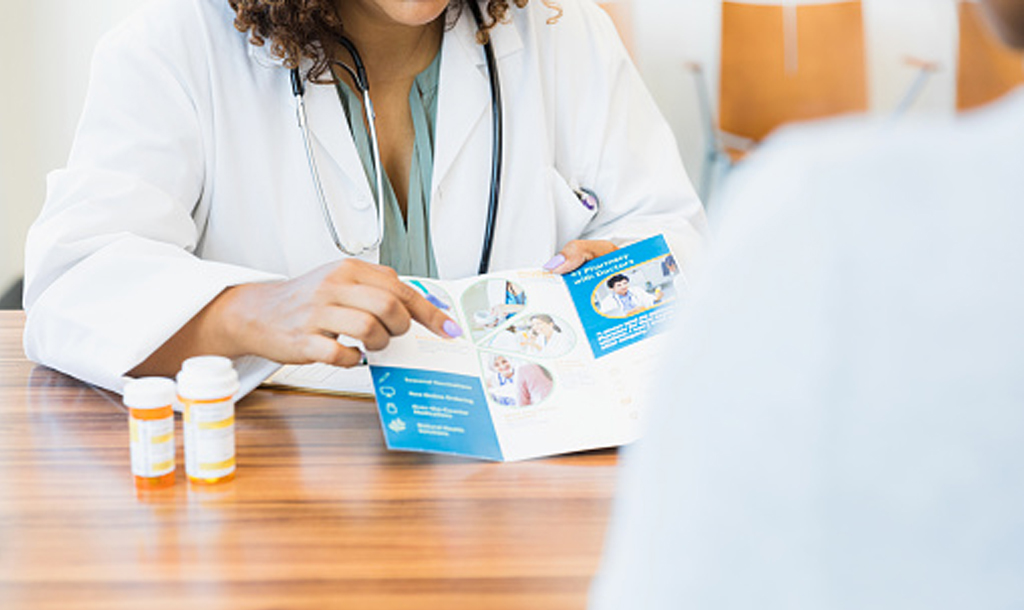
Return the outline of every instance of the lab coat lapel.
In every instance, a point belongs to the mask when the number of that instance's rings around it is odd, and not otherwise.
[[[321,172],[328,171],[330,160],[345,173],[351,184],[356,185],[358,198],[371,201],[373,196],[347,122],[346,116],[333,84],[320,85],[306,82],[305,100],[308,122],[318,165]]]
[[[474,130],[482,127],[490,128],[490,92],[483,47],[476,42],[476,26],[468,8],[464,8],[454,28],[446,35],[442,51],[434,160],[433,189],[435,194]],[[522,49],[522,42],[515,27],[508,25],[500,25],[491,32],[497,60]]]

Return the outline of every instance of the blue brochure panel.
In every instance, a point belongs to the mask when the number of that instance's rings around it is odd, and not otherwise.
[[[571,295],[595,358],[600,358],[665,329],[674,308],[668,305],[678,297],[673,279],[678,273],[678,267],[663,237],[658,235],[593,260],[571,273],[565,275],[564,279]]]
[[[378,409],[388,448],[396,450],[423,451],[454,454],[501,461],[503,459],[480,378],[436,371],[371,365],[371,369]]]

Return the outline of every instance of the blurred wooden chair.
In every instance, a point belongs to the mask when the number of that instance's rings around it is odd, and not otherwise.
[[[957,109],[961,111],[972,109],[992,102],[1024,83],[1024,55],[1003,45],[985,22],[981,7],[974,2],[960,1],[958,9],[959,23],[959,40],[957,78]]]
[[[691,63],[686,65],[696,78],[698,97],[705,130],[705,159],[700,188],[702,198],[708,198],[714,182],[776,128],[784,124],[868,110],[865,37],[861,0],[838,0],[801,5],[792,0],[770,5],[723,0],[717,124],[712,110],[710,92],[701,66]],[[919,75],[900,104],[900,108],[907,108],[923,87],[935,65],[921,62]]]

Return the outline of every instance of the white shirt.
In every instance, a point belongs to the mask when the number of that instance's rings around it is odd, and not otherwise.
[[[517,406],[518,392],[515,382],[514,373],[512,377],[507,377],[495,371],[489,371],[488,376],[488,390],[493,400],[498,404],[505,406]]]
[[[601,300],[600,308],[602,313],[608,316],[615,317],[625,317],[638,310],[653,307],[656,303],[655,297],[642,290],[630,287],[625,295],[621,296],[614,292],[612,292]]]
[[[532,335],[532,348],[528,353],[544,357],[557,357],[562,356],[569,352],[573,347],[573,343],[568,334],[570,331],[564,328],[559,331],[553,331],[549,339],[542,334],[538,334]]]
[[[855,122],[781,136],[742,167],[724,197],[726,209],[711,259],[680,322],[646,437],[627,453],[601,574],[592,590],[591,609],[745,608],[798,610],[1018,608],[1024,598],[1024,94],[1019,93],[998,106],[956,122],[896,125]]]
[[[129,372],[229,285],[290,278],[342,257],[330,239],[311,180],[287,70],[263,47],[254,47],[234,27],[228,0],[155,0],[103,40],[96,51],[86,104],[67,168],[50,174],[44,211],[29,233],[26,257],[26,352],[31,359],[109,389],[120,390]],[[687,179],[670,130],[640,80],[606,15],[589,0],[564,0],[559,23],[548,26],[552,11],[536,1],[492,32],[504,94],[505,151],[501,199],[491,270],[540,266],[573,238],[631,241],[663,231],[684,262],[697,256],[706,229],[702,209]],[[440,277],[473,276],[480,258],[489,189],[491,156],[490,93],[472,18],[466,12],[445,32],[441,60],[430,229]],[[321,178],[342,238],[351,245],[373,241],[377,223],[372,194],[333,85],[307,85],[306,107]],[[252,357],[241,363],[244,393],[277,365]],[[595,213],[581,204],[572,191],[579,185],[596,191],[603,202]]]

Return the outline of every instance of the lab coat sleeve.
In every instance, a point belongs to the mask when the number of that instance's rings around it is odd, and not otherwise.
[[[102,387],[120,392],[127,379],[124,375],[151,354],[225,288],[237,284],[279,279],[278,275],[199,258],[195,253],[203,229],[192,216],[203,191],[214,186],[206,182],[204,139],[199,117],[208,83],[201,42],[185,40],[188,32],[195,32],[195,23],[171,28],[154,26],[161,13],[149,12],[149,23],[136,21],[109,34],[98,47],[94,57],[89,90],[68,166],[49,175],[45,207],[27,236],[25,353],[33,360]],[[245,393],[276,368],[274,363],[251,357],[237,361]],[[185,19],[190,12],[178,10],[173,15]]]
[[[557,143],[556,157],[559,168],[571,182],[593,190],[600,198],[600,207],[582,235],[582,239],[610,239],[619,245],[663,233],[676,256],[682,259],[684,269],[691,267],[703,250],[708,228],[703,208],[685,171],[671,129],[648,92],[607,14],[590,2],[566,2],[564,28],[581,28],[582,32],[561,32],[555,37],[557,45],[586,45],[586,49],[558,49],[557,56],[572,59],[559,68],[555,77],[561,116],[573,118],[564,122],[566,130]]]

